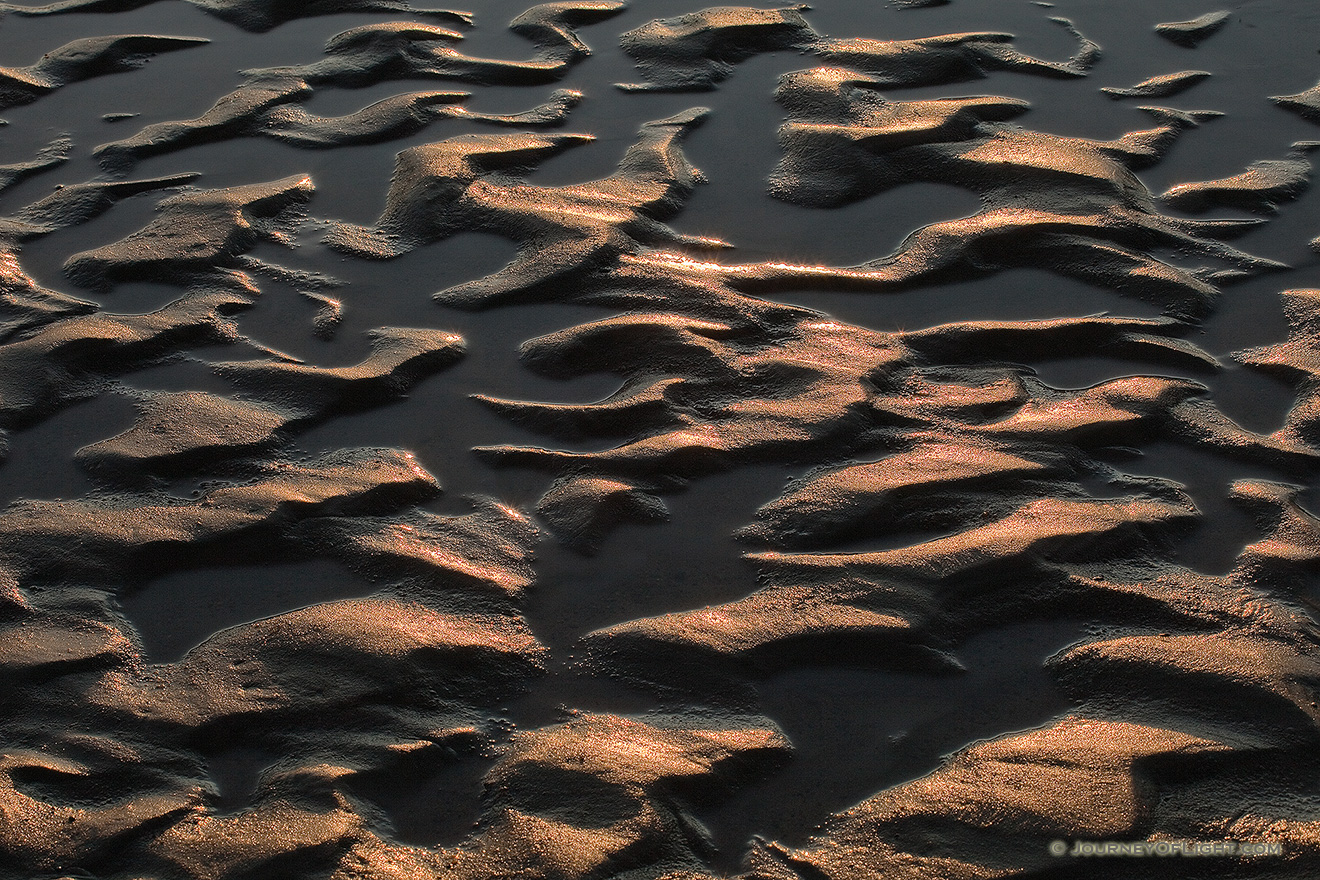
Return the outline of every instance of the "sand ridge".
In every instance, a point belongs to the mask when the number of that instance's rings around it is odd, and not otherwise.
[[[1112,19],[1018,10],[1024,34],[982,29],[956,2],[899,2],[855,16],[864,35],[828,36],[833,7],[643,9],[612,0],[548,2],[509,17],[526,56],[461,51],[499,28],[499,18],[371,0],[294,4],[188,0],[210,35],[288,34],[323,52],[318,61],[243,70],[241,83],[197,77],[197,106],[123,98],[146,124],[113,142],[84,127],[52,141],[42,108],[79,113],[79,90],[182,69],[201,38],[89,36],[5,73],[17,144],[0,169],[0,415],[15,498],[0,513],[0,878],[399,880],[412,877],[661,880],[1157,876],[1308,877],[1320,862],[1314,811],[1320,529],[1313,496],[1320,453],[1320,293],[1312,286],[1311,93],[1263,87],[1231,107],[1220,85],[1242,82],[1217,47],[1250,46],[1249,10],[1157,24],[1189,11],[1165,0]],[[1041,623],[1071,634],[1027,662],[1044,691],[1017,725],[996,714],[939,754],[887,726],[857,736],[851,720],[942,698],[981,673],[976,645]],[[1052,855],[1052,841],[1220,840],[1281,844],[1281,856],[1118,863]],[[906,683],[875,707],[854,694],[820,723],[846,732],[823,741],[776,694],[799,676]],[[71,0],[5,9],[5,28],[113,27],[151,0]],[[859,263],[763,251],[757,226],[798,222],[870,251]],[[1211,163],[1206,146],[1248,106],[1278,124],[1270,153],[1262,137]],[[1086,35],[1120,28],[1167,53],[1151,79]],[[767,803],[802,797],[804,816],[727,840]],[[916,192],[972,198],[972,211],[928,220]],[[1101,116],[1070,127],[1044,111],[1064,93]],[[842,770],[811,785],[783,782],[825,751]],[[215,622],[201,637],[164,651],[152,630]],[[733,203],[724,174],[736,166],[764,199]],[[979,710],[970,702],[911,724],[917,732]],[[913,762],[872,785],[870,767],[898,753]],[[774,67],[757,104],[737,89]],[[462,82],[464,91],[416,90],[435,79]],[[709,92],[701,108],[668,92]],[[757,135],[778,152],[757,166]],[[1175,102],[1138,108],[1105,96]],[[613,87],[629,63],[640,81]]]

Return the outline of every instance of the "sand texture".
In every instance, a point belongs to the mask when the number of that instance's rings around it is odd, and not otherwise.
[[[480,1],[468,12],[383,0],[63,0],[0,4],[0,718],[0,880],[1207,880],[1310,880],[1320,870],[1320,196],[1310,187],[1320,118],[1314,42],[1320,11],[1310,0],[1269,0],[1216,11],[1187,0],[903,0],[706,8],[676,0]]]

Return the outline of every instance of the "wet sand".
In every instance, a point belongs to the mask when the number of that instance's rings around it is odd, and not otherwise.
[[[1320,11],[1304,0],[1123,5],[1099,0],[835,0],[777,9],[655,2],[485,0],[467,12],[386,0],[67,0],[0,7],[0,878],[565,878],[804,880],[1025,877],[1309,878],[1319,873],[1320,687],[1320,198],[1311,187],[1320,120],[1316,56]],[[1239,849],[1194,857],[1083,857],[1075,842],[1231,842]]]

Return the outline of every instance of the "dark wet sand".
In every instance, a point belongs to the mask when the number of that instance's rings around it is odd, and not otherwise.
[[[708,7],[689,2],[484,0],[464,12],[393,0],[71,0],[3,5],[0,30],[0,785],[0,878],[624,878],[642,880],[1054,877],[1309,878],[1319,874],[1320,686],[1320,198],[1311,186],[1320,133],[1320,11],[1305,0],[1116,4],[1107,0],[823,0],[814,8]],[[1262,846],[1261,855],[1084,858],[1051,854],[1053,841],[1228,841]]]

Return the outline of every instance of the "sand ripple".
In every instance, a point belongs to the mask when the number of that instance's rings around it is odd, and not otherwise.
[[[318,60],[250,70],[191,104],[128,100],[96,126],[144,107],[144,127],[116,141],[34,122],[48,105],[77,117],[80,83],[207,40],[201,37],[89,36],[0,73],[0,99],[24,137],[0,177],[0,415],[13,498],[0,517],[0,877],[396,880],[415,877],[664,880],[1147,876],[1310,877],[1320,860],[1314,808],[1320,532],[1313,491],[1320,464],[1320,291],[1304,286],[1311,158],[1316,90],[1256,102],[1288,136],[1239,175],[1206,170],[1208,134],[1246,111],[1114,104],[1080,81],[1107,60],[1071,20],[1040,18],[1030,36],[980,30],[889,40],[878,22],[952,21],[944,0],[904,0],[857,16],[876,36],[827,37],[810,7],[714,7],[654,20],[616,0],[548,2],[514,16],[507,29],[531,47],[509,59],[461,52],[473,15],[385,0],[188,0],[198,10],[255,35],[282,26]],[[1071,634],[1027,659],[1045,693],[1021,723],[973,718],[964,737],[873,782],[901,735],[843,743],[813,731],[854,726],[767,709],[789,681],[876,681],[914,703],[946,701],[979,670],[976,646],[1040,624]],[[1283,856],[1106,863],[1050,854],[1053,840],[1279,842]],[[758,224],[808,223],[875,254],[852,266],[785,253],[729,254]],[[3,5],[9,26],[50,34],[53,14],[92,33],[152,0],[66,0],[42,6]],[[1237,87],[1209,49],[1204,66],[1101,91],[1113,98],[1165,99]],[[759,167],[751,129],[777,125],[730,77],[755,55],[777,67],[778,152]],[[970,213],[908,221],[905,193],[959,191],[977,201]],[[1250,9],[1155,25],[1155,34],[1191,49]],[[781,815],[805,792],[815,813],[727,842],[730,814]],[[770,198],[709,210],[729,193],[727,149]],[[1061,93],[1102,114],[1058,134],[1044,109]],[[810,793],[792,771],[825,753],[841,770],[817,782]],[[904,718],[908,707],[855,704],[819,711]],[[971,80],[1036,98],[935,92]],[[326,109],[337,89],[370,89],[372,97]],[[657,94],[711,91],[709,109]],[[500,265],[476,233],[513,243]],[[1022,51],[1053,35],[1061,61]],[[413,90],[431,79],[461,82],[465,91]],[[631,60],[640,81],[604,87]],[[204,51],[159,57],[141,76]]]

